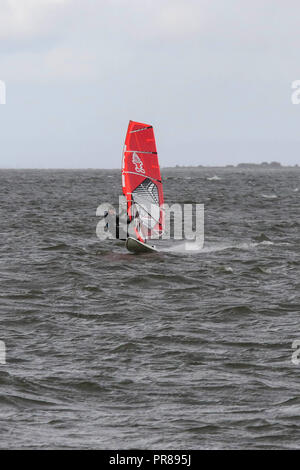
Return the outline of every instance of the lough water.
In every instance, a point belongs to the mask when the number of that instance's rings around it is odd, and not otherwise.
[[[299,318],[300,208],[300,171],[296,169],[268,170],[208,169],[171,169],[163,172],[166,203],[205,203],[205,245],[203,250],[185,251],[183,242],[157,255],[135,256],[127,253],[121,242],[101,241],[96,237],[96,207],[103,202],[116,202],[120,192],[120,175],[118,171],[10,171],[0,170],[0,340],[6,344],[6,364],[0,364],[0,448],[209,449],[239,448],[276,449],[299,448],[300,400],[300,366],[292,362],[292,342],[300,339]]]

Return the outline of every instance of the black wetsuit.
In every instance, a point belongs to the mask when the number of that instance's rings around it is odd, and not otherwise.
[[[116,221],[116,239],[125,240],[127,238],[125,234],[126,233],[122,233],[122,235],[124,234],[125,236],[125,238],[120,238],[120,218],[118,214],[115,215]],[[107,230],[109,230],[109,221],[108,219],[106,226]],[[109,216],[108,212],[105,212],[104,216],[105,218]],[[130,222],[130,220],[128,216],[127,217],[127,226]],[[128,232],[127,235],[128,237]]]
[[[121,238],[120,239],[120,235],[119,231],[120,233],[119,224],[120,224],[119,215],[116,215],[116,237],[117,239],[126,240],[126,237],[125,239]]]

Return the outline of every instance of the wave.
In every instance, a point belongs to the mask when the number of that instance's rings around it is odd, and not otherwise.
[[[276,199],[279,197],[275,194],[261,194],[262,197],[266,199]]]
[[[169,246],[164,248],[161,246],[159,251],[165,252],[184,253],[193,252],[210,253],[227,250],[233,249],[246,250],[252,249],[260,245],[265,246],[273,245],[274,242],[267,240],[256,242],[209,242],[202,246],[202,244],[198,242],[185,241],[178,243],[175,242],[172,246]]]
[[[216,175],[215,175],[211,177],[207,177],[207,180],[210,181],[217,181],[222,179]]]

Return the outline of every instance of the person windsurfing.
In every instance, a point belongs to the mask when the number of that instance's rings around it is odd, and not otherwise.
[[[104,213],[104,217],[106,220],[105,230],[109,232],[110,228],[114,226],[114,218],[115,220],[115,235],[116,239],[122,240],[126,240],[128,236],[128,226],[130,222],[130,218],[127,214],[127,233],[124,233],[123,227],[121,226],[120,228],[120,216],[115,209],[110,209]],[[124,215],[121,216],[124,218]]]

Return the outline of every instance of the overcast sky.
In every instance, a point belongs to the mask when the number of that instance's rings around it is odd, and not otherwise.
[[[122,149],[129,118],[154,125],[161,166],[181,164],[217,165],[278,160],[285,164],[300,164],[300,105],[291,104],[291,82],[300,78],[300,2],[296,0],[19,0],[0,0],[0,79],[6,83],[6,105],[0,105],[0,167],[79,168],[120,168]]]

